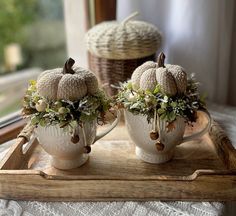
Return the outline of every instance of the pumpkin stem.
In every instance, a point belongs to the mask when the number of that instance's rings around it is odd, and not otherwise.
[[[76,72],[72,69],[72,65],[73,66],[75,62],[74,59],[70,58],[66,61],[66,62],[64,66],[63,71],[64,74],[69,73],[69,74],[73,74]]]
[[[162,67],[165,68],[164,62],[165,60],[165,54],[162,52],[161,52],[158,57],[157,62],[158,67]]]
[[[133,13],[124,19],[124,20],[120,23],[125,24],[130,20],[135,17],[140,13],[136,11],[136,12]]]

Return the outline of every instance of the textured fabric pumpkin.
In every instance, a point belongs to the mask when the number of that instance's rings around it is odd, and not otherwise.
[[[144,90],[148,90],[153,91],[158,83],[160,87],[162,92],[167,95],[172,96],[176,95],[177,93],[180,94],[184,93],[186,91],[187,83],[187,75],[183,68],[181,66],[177,65],[169,65],[171,64],[164,65],[165,56],[164,53],[161,53],[158,58],[157,64],[156,62],[149,61],[138,67],[133,73],[131,79],[132,84],[135,89],[139,89],[140,88]]]
[[[80,99],[88,94],[94,95],[98,90],[98,82],[96,76],[91,72],[87,70],[80,67],[73,67],[75,61],[70,58],[66,62],[63,68],[58,68],[50,70],[45,71],[41,74],[39,76],[37,80],[37,90],[40,95],[47,98],[51,100],[55,100],[62,99],[66,100],[75,101]]]

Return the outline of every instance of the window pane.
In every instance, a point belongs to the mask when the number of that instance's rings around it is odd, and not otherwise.
[[[28,80],[35,79],[42,70],[62,66],[61,64],[66,58],[65,32],[64,27],[63,4],[62,0],[56,0],[52,1],[44,0],[0,0],[0,117],[4,116],[15,111],[21,107],[21,100],[27,86]]]

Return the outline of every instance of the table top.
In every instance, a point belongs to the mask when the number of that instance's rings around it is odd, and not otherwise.
[[[68,215],[72,216],[77,215],[139,215],[166,215],[170,216],[183,215],[221,215],[225,209],[225,204],[218,202],[185,202],[179,201],[171,202],[157,201],[135,202],[130,201],[124,202],[49,202],[23,201],[4,200],[0,200],[0,215],[17,215],[28,216],[32,215],[36,216],[51,215]],[[233,108],[211,104],[209,107],[212,116],[225,130],[236,149],[236,108]],[[4,144],[0,145],[0,158],[4,155],[13,142],[11,141]]]

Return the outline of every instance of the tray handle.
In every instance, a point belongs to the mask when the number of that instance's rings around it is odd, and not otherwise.
[[[31,136],[35,127],[36,126],[32,125],[29,121],[24,128],[22,130],[17,137],[18,138],[23,138],[25,139],[25,143],[28,142],[29,142]]]
[[[211,139],[213,144],[216,149],[218,155],[225,165],[226,165],[227,169],[229,169],[235,171],[236,171],[236,150],[225,132],[216,121],[213,121],[210,129],[209,132],[210,139]]]
[[[35,142],[35,136],[31,137],[32,133],[33,133],[34,127],[29,122],[22,130],[19,135],[18,135],[15,143],[11,146],[9,150],[0,162],[0,170],[8,169],[17,169],[21,167],[29,156],[34,148],[36,146],[37,142]]]

